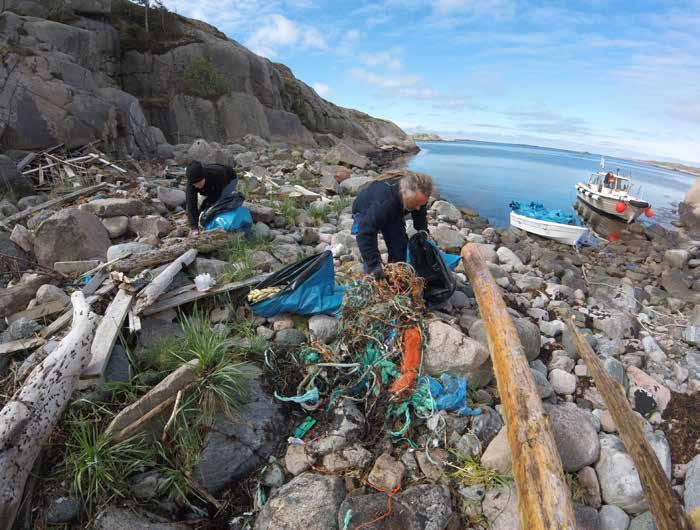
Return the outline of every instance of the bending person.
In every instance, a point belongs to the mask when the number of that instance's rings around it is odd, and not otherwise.
[[[381,231],[388,250],[388,263],[406,261],[408,242],[404,218],[409,211],[412,215],[414,228],[419,231],[427,231],[427,204],[430,196],[434,189],[432,178],[428,175],[407,171],[403,172],[391,172],[371,183],[359,193],[353,204],[353,216],[355,221],[353,229],[362,258],[365,272],[379,279],[384,276],[380,252],[378,246],[378,235]]]
[[[186,208],[189,222],[193,235],[198,234],[200,213],[213,205],[218,201],[226,187],[237,179],[236,174],[232,167],[219,164],[202,164],[196,160],[188,165],[186,172],[187,179],[186,200]],[[199,202],[199,195],[203,195],[205,198],[200,207]]]

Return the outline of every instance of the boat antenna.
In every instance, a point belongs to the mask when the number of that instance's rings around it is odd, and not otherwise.
[[[601,156],[600,164],[600,168],[603,169],[604,169],[605,165],[605,161],[604,156]]]

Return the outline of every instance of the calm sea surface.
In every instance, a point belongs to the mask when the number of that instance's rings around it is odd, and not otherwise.
[[[554,149],[506,144],[465,141],[455,142],[418,142],[422,151],[409,162],[410,169],[433,175],[442,197],[460,207],[470,207],[489,219],[493,226],[502,227],[509,225],[509,204],[512,200],[541,202],[548,208],[575,213],[573,206],[576,201],[575,184],[580,181],[587,182],[591,173],[598,170],[601,156]],[[654,220],[668,226],[675,217],[676,207],[695,180],[693,176],[657,168],[640,163],[605,156],[606,170],[619,170],[632,178],[636,195],[637,186],[641,185],[641,198],[650,201],[655,213]]]

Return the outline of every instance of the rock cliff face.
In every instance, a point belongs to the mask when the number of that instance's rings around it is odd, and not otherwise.
[[[5,10],[0,16],[0,150],[34,150],[61,143],[77,146],[99,139],[108,150],[119,155],[151,156],[169,153],[169,146],[202,138],[223,143],[233,143],[252,133],[270,141],[301,145],[329,147],[341,141],[363,154],[394,148],[404,152],[417,149],[413,140],[394,124],[354,110],[339,107],[319,97],[312,89],[297,79],[287,67],[256,55],[209,25],[162,11],[151,11],[149,34],[145,34],[143,9],[125,0],[84,1],[80,0],[5,0]]]

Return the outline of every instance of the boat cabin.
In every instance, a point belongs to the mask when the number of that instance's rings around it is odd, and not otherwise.
[[[588,186],[592,189],[599,192],[614,192],[631,193],[631,183],[629,178],[610,172],[598,172],[591,175],[588,184]]]

